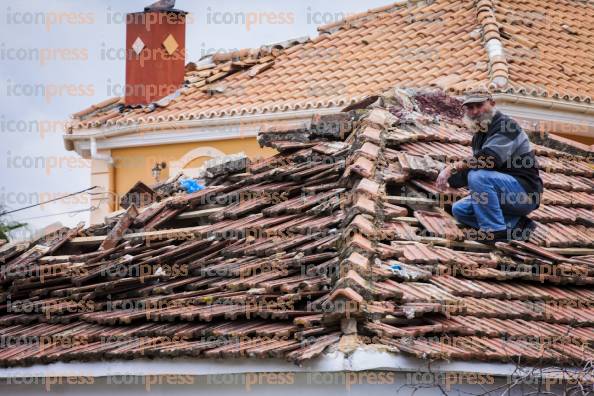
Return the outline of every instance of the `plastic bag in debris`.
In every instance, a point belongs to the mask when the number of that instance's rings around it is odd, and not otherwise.
[[[182,189],[188,193],[193,193],[204,189],[205,187],[197,182],[195,179],[184,179],[179,182]]]
[[[393,272],[401,271],[402,269],[403,268],[399,265],[391,265],[390,268]]]

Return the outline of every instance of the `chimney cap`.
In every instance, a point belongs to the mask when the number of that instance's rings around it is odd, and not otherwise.
[[[189,12],[177,9],[169,9],[167,10],[151,10],[128,13],[128,15],[135,15],[153,13],[169,13],[183,15],[187,15],[188,13]]]
[[[143,8],[145,13],[154,11],[159,12],[163,12],[186,13],[183,11],[175,9],[176,0],[159,0]]]

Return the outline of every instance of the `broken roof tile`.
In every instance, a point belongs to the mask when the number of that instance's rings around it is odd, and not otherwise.
[[[457,225],[453,217],[442,211],[438,212],[429,212],[427,211],[415,210],[414,215],[419,221],[429,232],[432,236],[436,236],[452,240],[464,240],[464,235]]]

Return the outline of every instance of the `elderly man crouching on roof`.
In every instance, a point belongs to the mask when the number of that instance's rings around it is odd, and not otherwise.
[[[468,186],[471,195],[453,204],[452,213],[459,222],[482,231],[485,237],[484,242],[492,243],[501,241],[518,240],[527,240],[535,226],[534,222],[526,217],[531,212],[538,208],[543,190],[543,184],[538,171],[535,156],[528,137],[516,121],[496,110],[494,100],[488,92],[476,92],[467,96],[463,104],[466,115],[466,119],[474,133],[472,140],[472,157],[450,165],[443,169],[439,175],[436,184],[442,192],[448,185],[455,188]]]

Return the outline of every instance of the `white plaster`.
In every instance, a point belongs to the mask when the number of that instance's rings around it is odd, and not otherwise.
[[[486,43],[486,47],[488,54],[489,58],[492,59],[495,57],[499,56],[503,56],[504,54],[503,46],[500,40],[496,39],[491,39]]]
[[[0,378],[8,378],[42,376],[70,376],[83,375],[95,377],[118,375],[135,375],[139,376],[167,374],[196,375],[265,372],[330,372],[376,370],[386,370],[407,372],[416,371],[449,372],[453,371],[482,373],[498,376],[506,376],[518,370],[516,366],[511,364],[475,362],[434,362],[429,365],[428,361],[400,354],[384,352],[369,348],[359,348],[350,356],[337,351],[325,354],[318,358],[306,362],[301,366],[279,359],[168,359],[117,361],[83,362],[60,362],[47,365],[36,365],[28,367],[0,368]]]
[[[497,94],[493,96],[496,101],[497,106],[501,111],[511,116],[525,120],[534,125],[545,122],[557,125],[555,132],[573,135],[573,136],[594,137],[594,106],[575,104],[568,104],[565,102],[541,98],[534,98],[517,95],[505,94]]]
[[[194,160],[201,157],[205,157],[214,158],[218,157],[225,156],[225,153],[218,149],[210,146],[200,146],[190,151],[183,156],[177,161],[170,162],[169,167],[169,175],[173,176],[183,171],[185,175],[192,177],[197,177],[200,171],[200,168],[186,168],[187,165]]]
[[[80,155],[87,156],[90,149],[89,141],[91,137],[97,138],[97,149],[147,146],[177,143],[232,139],[256,136],[262,126],[270,122],[286,121],[303,122],[309,122],[314,114],[324,114],[335,113],[341,110],[341,106],[322,109],[318,108],[306,110],[265,114],[261,114],[182,121],[174,121],[160,122],[156,124],[144,124],[95,128],[78,131],[72,134],[64,135],[65,142],[74,142],[74,148]]]

